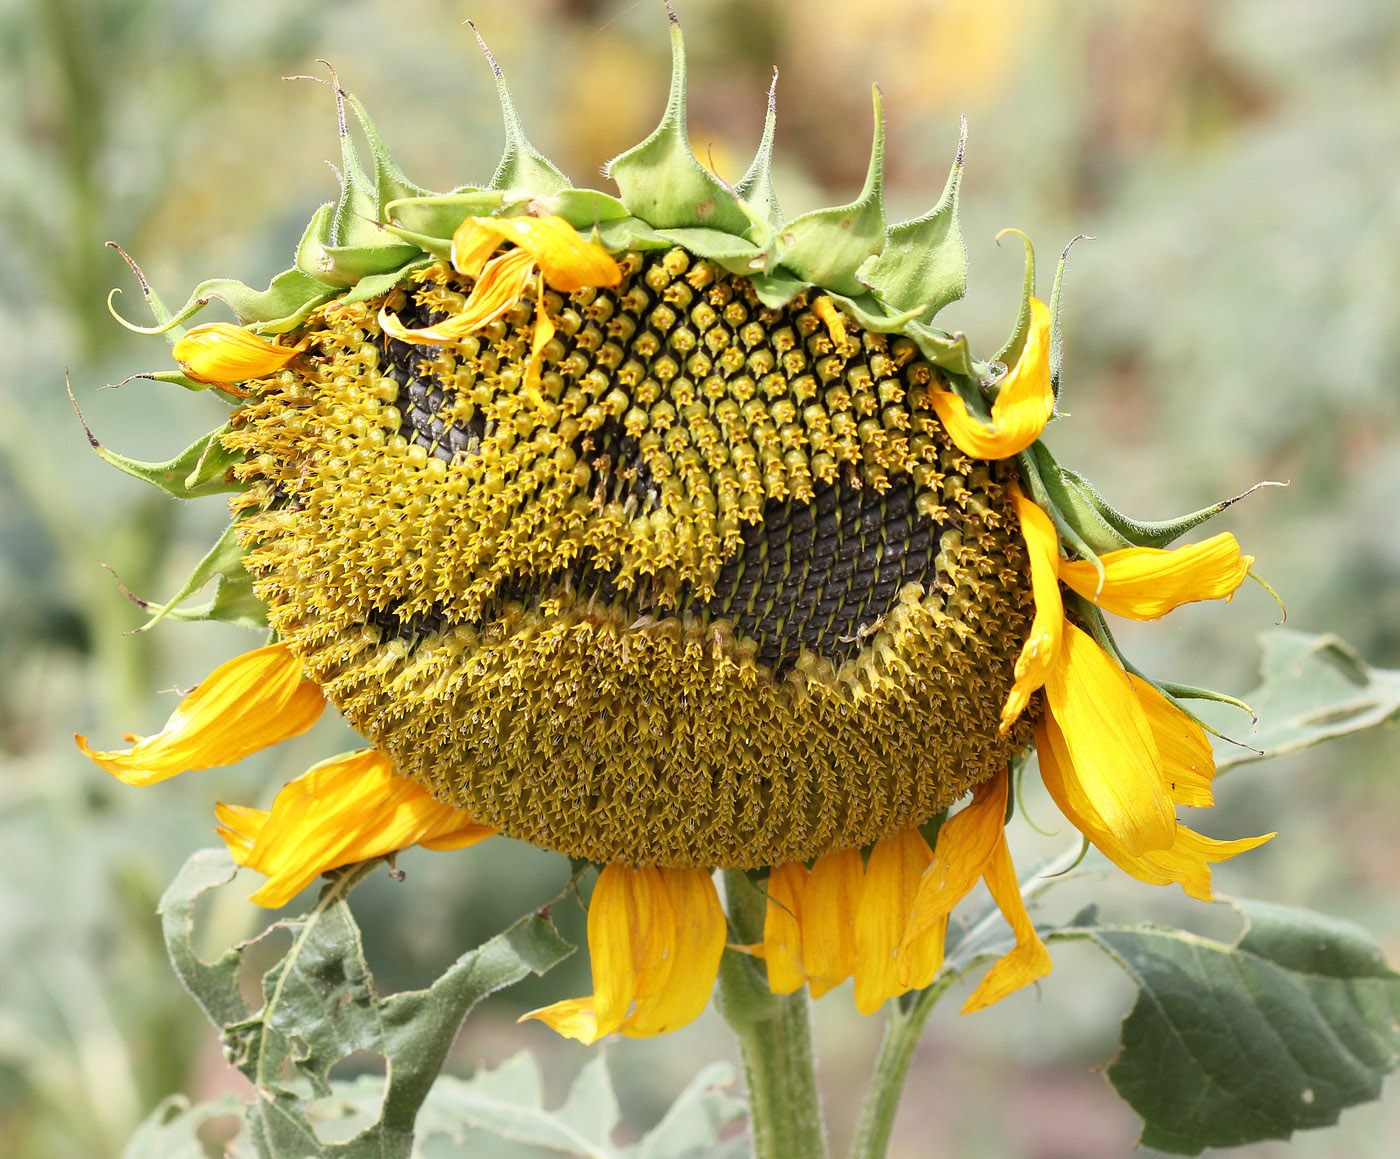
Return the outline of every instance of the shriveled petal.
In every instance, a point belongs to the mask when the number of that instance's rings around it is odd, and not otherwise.
[[[450,255],[453,268],[462,275],[475,278],[480,276],[483,267],[501,244],[503,234],[495,225],[495,219],[487,217],[467,217],[455,231],[452,238]]]
[[[1041,301],[1031,298],[1031,324],[1022,352],[1001,382],[991,409],[990,426],[971,415],[962,399],[951,391],[931,391],[930,402],[953,442],[969,457],[992,460],[1008,458],[1026,449],[1039,437],[1053,412],[1054,398],[1049,360],[1051,319],[1049,308]]]
[[[1014,949],[997,961],[984,977],[962,1008],[961,1014],[973,1013],[997,1002],[1011,993],[1048,974],[1052,967],[1051,955],[1035,930],[1026,908],[1003,829],[984,874],[989,889],[1003,916],[1012,928],[1016,941]]]
[[[1088,561],[1064,561],[1060,567],[1060,579],[1074,591],[1111,613],[1143,621],[1157,618],[1188,602],[1231,597],[1242,583],[1255,558],[1243,555],[1233,534],[1222,533],[1202,542],[1173,549],[1134,547],[1113,551],[1100,557],[1105,572],[1101,589],[1097,572]]]
[[[562,217],[547,215],[468,219],[474,226],[468,234],[465,223],[457,232],[473,241],[462,249],[463,260],[469,260],[479,252],[477,237],[494,233],[499,240],[510,241],[532,256],[551,288],[566,293],[589,287],[616,286],[621,280],[621,270],[614,259],[600,246],[588,240]]]
[[[768,894],[764,930],[764,955],[770,989],[777,994],[790,994],[800,988],[806,980],[801,939],[803,898],[809,872],[801,862],[790,862],[773,868],[768,879]]]
[[[213,384],[230,384],[263,377],[283,368],[302,350],[302,346],[279,346],[238,325],[223,321],[195,326],[174,344],[172,354],[186,376],[194,381]]]
[[[1176,805],[1206,807],[1213,805],[1212,785],[1215,767],[1212,749],[1205,729],[1141,677],[1130,677],[1132,686],[1150,724],[1161,761],[1161,772],[1169,796]]]
[[[855,926],[864,873],[860,852],[854,848],[824,854],[815,861],[806,882],[801,913],[802,928],[801,942],[805,968],[812,997],[817,999],[855,973],[856,957]]]
[[[79,748],[99,766],[128,785],[146,786],[186,771],[233,764],[248,755],[306,731],[318,718],[326,703],[318,685],[303,680],[300,661],[280,643],[246,653],[219,666],[180,703],[158,734],[138,739],[130,750],[94,751],[82,735],[74,735]]]
[[[645,955],[639,954],[636,962],[637,990],[634,1011],[622,1022],[621,1031],[627,1037],[648,1037],[670,1032],[692,1022],[705,1008],[713,990],[725,942],[726,922],[710,872],[686,868],[662,868],[653,870],[656,892],[652,899],[655,934]]]
[[[1045,685],[1047,709],[1062,732],[1071,759],[1065,775],[1074,779],[1107,827],[1133,854],[1171,847],[1177,823],[1172,803],[1162,778],[1159,755],[1150,724],[1126,673],[1084,631],[1066,622],[1058,659],[1051,668]]]
[[[1017,487],[1012,492],[1028,554],[1035,611],[1029,635],[1018,657],[1014,671],[1014,682],[1001,715],[1000,731],[1006,733],[1025,708],[1032,694],[1044,684],[1050,668],[1058,655],[1064,624],[1063,601],[1057,577],[1060,562],[1058,535],[1050,518],[1040,506],[1024,496]]]
[[[534,272],[534,259],[527,251],[516,249],[491,260],[485,267],[467,300],[462,312],[435,325],[419,329],[406,328],[386,307],[381,309],[378,318],[381,329],[392,338],[412,344],[441,344],[463,338],[484,327],[514,306],[527,291]]]
[[[934,856],[917,829],[908,829],[876,843],[867,862],[855,924],[856,963],[855,976],[855,1002],[860,1013],[870,1015],[886,1001],[912,987],[900,982],[897,955],[922,874]],[[914,963],[915,972],[927,971],[927,954]]]
[[[921,877],[903,939],[907,944],[946,919],[953,909],[972,889],[987,870],[1003,834],[1007,807],[1008,777],[1003,771],[975,787],[972,801],[943,824],[939,831],[931,862]]]
[[[1065,741],[1054,721],[1047,718],[1036,724],[1037,751],[1043,783],[1063,814],[1108,858],[1130,875],[1149,884],[1164,885],[1177,882],[1189,896],[1206,901],[1212,900],[1210,864],[1224,861],[1270,840],[1275,834],[1223,842],[1209,838],[1178,824],[1171,848],[1134,854],[1099,818],[1091,803],[1080,792],[1074,778],[1066,773],[1072,763]]]
[[[254,902],[273,909],[285,904],[317,877],[328,870],[392,853],[422,841],[446,841],[447,848],[462,848],[494,834],[493,828],[474,824],[466,814],[431,797],[420,785],[395,773],[390,758],[374,750],[363,750],[323,761],[283,787],[268,812],[226,805],[218,806],[221,831],[236,861],[267,876],[269,881],[251,897]]]

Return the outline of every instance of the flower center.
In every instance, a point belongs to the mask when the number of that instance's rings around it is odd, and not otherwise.
[[[940,383],[911,340],[861,330],[815,291],[775,310],[760,304],[751,282],[680,251],[623,257],[620,286],[544,296],[556,331],[526,383],[535,308],[528,300],[469,338],[418,346],[384,336],[376,321],[381,305],[413,329],[459,312],[471,285],[441,265],[425,269],[384,299],[327,308],[307,321],[308,354],[240,411],[228,444],[245,452],[250,490],[238,501],[248,564],[276,629],[351,722],[431,792],[516,837],[589,860],[677,866],[768,865],[867,844],[943,809],[1029,743],[1029,723],[1000,738],[996,727],[1031,611],[1027,564],[1007,489],[1010,467],[967,458],[949,441],[926,396]]]

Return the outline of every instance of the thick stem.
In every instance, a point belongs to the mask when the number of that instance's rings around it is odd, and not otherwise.
[[[826,1159],[827,1149],[817,1084],[808,999],[805,989],[784,997],[770,993],[764,974],[752,957],[726,950],[719,974],[719,1008],[739,1039],[748,1088],[750,1121],[754,1159]],[[766,900],[740,870],[725,870],[725,890],[732,933],[736,942],[750,944],[761,941]]]
[[[885,1159],[894,1122],[923,1027],[930,1013],[953,979],[952,973],[914,995],[907,1008],[901,1009],[898,1000],[887,1003],[888,1019],[885,1035],[861,1112],[849,1155],[851,1159]]]

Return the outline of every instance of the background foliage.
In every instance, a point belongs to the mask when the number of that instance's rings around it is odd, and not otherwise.
[[[258,800],[330,748],[324,732],[241,766],[138,791],[107,782],[71,748],[74,728],[106,738],[157,727],[173,700],[152,691],[190,684],[249,640],[233,628],[166,624],[149,635],[99,562],[147,597],[172,591],[223,522],[217,502],[180,506],[109,470],[91,454],[62,389],[65,367],[98,437],[136,458],[164,459],[208,428],[219,403],[139,380],[112,392],[95,388],[165,363],[165,345],[125,334],[102,306],[109,287],[136,288],[106,239],[121,242],[170,300],[210,274],[261,283],[282,267],[311,210],[333,194],[334,111],[324,86],[276,80],[328,58],[370,107],[410,176],[435,189],[489,176],[501,143],[489,74],[462,19],[471,14],[507,69],[532,138],[578,180],[647,131],[660,113],[668,47],[657,5],[626,0],[398,0],[0,0],[0,695],[0,977],[0,1135],[17,1159],[114,1157],[150,1108],[177,1090],[202,1098],[246,1090],[166,964],[153,908],[188,852],[210,842],[214,799]],[[692,132],[723,174],[737,176],[756,140],[771,66],[779,66],[779,185],[789,212],[853,193],[865,171],[869,82],[879,80],[888,99],[892,209],[918,212],[939,193],[964,111],[972,126],[963,204],[973,294],[950,313],[983,351],[1000,344],[1011,322],[1021,258],[991,240],[1007,224],[1028,230],[1046,258],[1081,231],[1066,286],[1066,404],[1076,420],[1050,433],[1050,445],[1124,510],[1149,518],[1193,508],[1267,477],[1293,483],[1256,496],[1226,517],[1306,631],[1336,630],[1377,666],[1400,667],[1400,325],[1400,10],[1382,0],[896,0],[858,6],[838,0],[679,0],[692,57]],[[895,1140],[895,1155],[1121,1156],[1138,1126],[1091,1068],[1108,1062],[1132,988],[1084,947],[1059,944],[1056,971],[1040,988],[968,1020],[940,1010],[927,1035]],[[1231,773],[1204,828],[1219,835],[1280,829],[1274,844],[1217,870],[1221,890],[1324,910],[1363,924],[1400,960],[1400,857],[1392,834],[1400,796],[1393,734],[1375,733]],[[369,963],[389,987],[422,987],[459,955],[562,890],[569,871],[563,861],[500,840],[463,854],[405,856],[406,884],[379,875],[356,893]],[[1273,603],[1249,589],[1228,608],[1197,607],[1120,635],[1139,665],[1182,681],[1249,689]],[[587,987],[578,956],[484,1006],[452,1059],[458,1075],[530,1048],[542,1058],[547,1105],[558,1102],[592,1053],[511,1020],[522,1009]],[[626,1140],[637,1139],[728,1037],[709,1016],[682,1034],[611,1050]],[[1239,1154],[1380,1157],[1400,1129],[1394,1096],[1346,1114],[1339,1129]],[[817,1004],[827,1086],[840,1097],[865,1074],[879,1034],[839,993]],[[1156,916],[1232,941],[1232,916],[1113,877],[1090,885],[1108,922]],[[256,928],[257,914],[225,889],[203,917],[219,947]],[[1034,858],[1047,842],[1019,824],[1017,858]],[[1053,830],[1053,806],[1032,795],[1031,817]],[[555,907],[565,936],[581,933],[576,909]],[[1051,904],[1075,912],[1071,888]]]

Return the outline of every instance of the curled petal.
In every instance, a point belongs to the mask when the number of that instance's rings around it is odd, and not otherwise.
[[[552,289],[566,293],[589,287],[618,285],[621,280],[621,270],[614,259],[600,246],[586,239],[562,217],[548,215],[495,218],[468,218],[454,235],[454,265],[464,274],[472,271],[456,264],[460,260],[466,267],[490,253],[500,241],[510,241],[531,256]],[[489,240],[492,248],[484,248]]]
[[[1025,905],[1003,830],[1000,830],[993,854],[986,867],[985,880],[996,904],[1012,929],[1016,940],[1014,949],[997,961],[984,977],[962,1008],[964,1014],[976,1012],[999,1001],[1008,995],[1048,974],[1052,967],[1051,955],[1036,932]]]
[[[405,328],[387,308],[381,308],[378,318],[381,329],[392,338],[412,344],[441,344],[463,338],[484,327],[514,306],[527,291],[534,272],[534,261],[525,250],[513,250],[492,260],[486,265],[466,302],[462,312],[432,326],[419,329]]]
[[[1233,534],[1222,533],[1202,542],[1173,549],[1134,547],[1113,551],[1100,557],[1105,572],[1101,589],[1097,572],[1088,561],[1063,561],[1060,566],[1060,579],[1073,590],[1113,614],[1140,620],[1155,619],[1188,602],[1231,597],[1242,583],[1255,558],[1243,555]]]
[[[1039,437],[1053,412],[1054,396],[1049,360],[1051,319],[1049,308],[1041,301],[1031,298],[1031,326],[1021,354],[1002,380],[991,408],[990,425],[984,423],[970,413],[964,401],[953,391],[930,392],[930,402],[953,442],[969,457],[991,460],[1008,458],[1026,449]]]
[[[464,848],[494,834],[496,830],[475,823],[467,814],[433,798],[420,785],[395,773],[390,758],[374,750],[363,750],[324,761],[282,788],[269,812],[221,804],[217,810],[221,833],[236,861],[267,876],[269,881],[250,898],[256,903],[271,908],[283,906],[324,871],[386,855],[418,843],[436,849]]]
[[[855,1002],[861,1014],[871,1014],[889,999],[909,989],[928,984],[921,976],[928,973],[933,954],[923,942],[914,942],[905,952],[912,959],[905,972],[912,977],[907,985],[900,980],[900,952],[903,935],[922,875],[934,856],[917,829],[908,829],[874,844],[867,864],[855,921],[856,966],[855,973]],[[931,966],[934,973],[942,961]]]
[[[541,1020],[561,1034],[589,1044],[616,1030],[634,1038],[666,1033],[690,1022],[703,1010],[712,991],[724,945],[725,921],[710,875],[701,869],[634,868],[613,864],[602,870],[589,907],[588,936],[595,990],[593,996],[559,1002],[522,1016]]]
[[[1215,768],[1213,754],[1205,729],[1141,677],[1131,677],[1133,690],[1148,719],[1161,761],[1161,772],[1169,797],[1176,805],[1206,807],[1213,804],[1212,784]]]
[[[79,748],[103,769],[125,783],[140,786],[156,783],[181,772],[233,764],[250,754],[304,732],[314,724],[324,708],[324,695],[315,683],[303,680],[300,661],[280,643],[246,653],[221,665],[182,700],[159,733],[136,740],[132,748],[119,751],[94,751],[82,735],[74,736]]]
[[[1064,772],[1073,777],[1106,826],[1134,853],[1170,848],[1177,824],[1171,800],[1162,779],[1159,754],[1149,721],[1126,673],[1092,638],[1071,623],[1065,623],[1061,648],[1045,684],[1047,710],[1064,736],[1071,764]]]
[[[856,963],[855,925],[864,872],[860,852],[854,848],[824,854],[815,861],[808,876],[803,894],[801,943],[805,969],[812,998],[818,998],[854,974]]]
[[[213,384],[230,384],[263,377],[283,368],[302,351],[303,345],[289,347],[276,345],[244,328],[230,323],[216,322],[193,327],[173,346],[172,354],[186,376],[194,381]]]
[[[1063,601],[1057,577],[1060,561],[1058,537],[1052,522],[1042,508],[1015,489],[1013,495],[1029,557],[1035,612],[1029,635],[1018,657],[1014,671],[1014,682],[1001,715],[1000,731],[1006,733],[1025,708],[1032,694],[1044,684],[1049,671],[1059,652],[1064,623]]]

